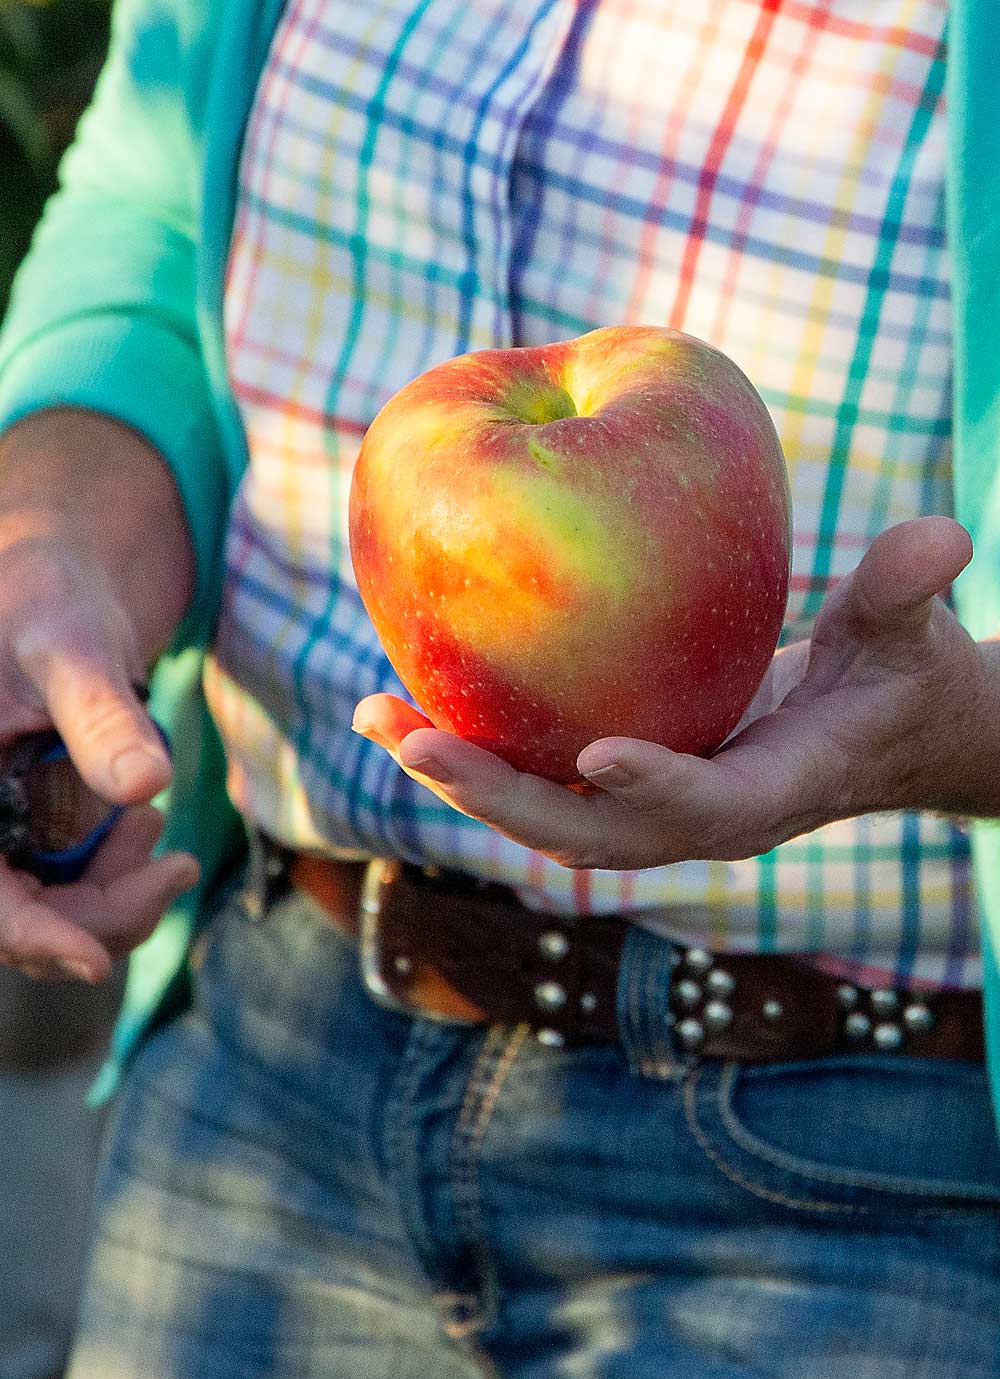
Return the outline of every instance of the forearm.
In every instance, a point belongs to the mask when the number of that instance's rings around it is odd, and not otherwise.
[[[99,571],[132,623],[140,659],[148,665],[169,642],[191,600],[195,577],[194,553],[188,526],[172,473],[156,449],[134,430],[109,417],[75,408],[54,408],[25,417],[0,438],[0,552],[61,547],[78,563]]]

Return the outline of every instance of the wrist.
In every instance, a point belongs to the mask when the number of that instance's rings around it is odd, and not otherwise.
[[[121,607],[133,631],[137,654],[144,665],[149,663],[167,646],[191,599],[194,582],[194,553],[181,502],[169,468],[157,450],[136,431],[112,418],[78,409],[55,408],[25,417],[0,438],[0,551],[55,584],[80,580],[99,583]],[[55,586],[53,592],[59,597],[69,591]]]

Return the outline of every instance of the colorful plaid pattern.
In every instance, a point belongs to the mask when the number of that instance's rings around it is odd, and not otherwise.
[[[225,600],[206,690],[229,751],[231,792],[245,814],[288,842],[356,855],[385,852],[506,880],[535,907],[584,913],[629,908],[675,935],[725,948],[808,951],[842,972],[962,986],[981,979],[966,839],[958,827],[936,816],[888,814],[835,824],[745,863],[692,863],[637,873],[570,873],[449,810],[348,729],[357,699],[375,690],[401,691],[361,608],[351,570],[344,523],[350,475],[364,429],[382,403],[415,374],[464,349],[546,342],[614,322],[664,322],[708,339],[734,358],[764,393],[789,459],[795,515],[794,567],[785,641],[806,636],[825,593],[885,526],[921,513],[949,511],[949,309],[943,211],[945,0],[708,0],[697,7],[670,0],[291,0],[274,41],[245,140],[226,300],[229,366],[249,438],[251,465],[232,515]]]

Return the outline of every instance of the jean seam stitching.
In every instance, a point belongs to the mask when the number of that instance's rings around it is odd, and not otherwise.
[[[450,1166],[451,1185],[456,1205],[456,1216],[460,1237],[474,1255],[479,1276],[479,1299],[484,1327],[496,1315],[498,1303],[498,1284],[497,1269],[486,1241],[478,1163],[481,1146],[506,1079],[530,1028],[525,1023],[514,1027],[496,1025],[490,1029],[474,1064],[456,1122],[455,1137]]]
[[[818,1201],[790,1196],[756,1183],[727,1162],[715,1148],[698,1120],[696,1108],[696,1090],[702,1068],[694,1067],[684,1085],[683,1100],[686,1123],[697,1144],[722,1175],[741,1189],[757,1197],[778,1205],[824,1215],[872,1216],[879,1210],[885,1215],[894,1214],[891,1205],[880,1207]],[[908,1206],[906,1214],[912,1216],[944,1217],[965,1215],[968,1208],[930,1207]]]
[[[818,1056],[802,1059],[783,1061],[777,1064],[759,1063],[750,1064],[744,1069],[750,1079],[769,1074],[769,1069],[778,1069],[778,1075],[795,1075],[806,1069],[832,1063],[838,1067],[846,1065],[850,1067],[861,1064],[885,1068],[892,1067],[907,1072],[907,1053],[881,1055],[841,1053],[830,1056]],[[941,1079],[947,1077],[970,1085],[979,1083],[982,1079],[981,1064],[974,1065],[965,1061],[942,1058],[923,1058],[925,1065],[916,1072],[907,1073],[924,1081],[928,1078]]]
[[[654,1013],[656,997],[656,989],[659,972],[657,960],[652,955],[645,965],[644,1000],[646,1023],[648,1027]],[[653,1056],[653,1067],[659,1076],[666,1062],[664,1031],[658,1022],[654,1022],[650,1034],[649,1043]]]
[[[418,1021],[414,1021],[408,1036],[397,1075],[393,1080],[385,1102],[383,1123],[386,1175],[395,1195],[407,1237],[423,1271],[430,1281],[436,1276],[434,1243],[422,1210],[415,1205],[407,1206],[412,1195],[403,1178],[403,1161],[410,1156],[405,1153],[401,1109],[411,1103],[422,1074],[421,1056],[432,1043],[439,1030],[424,1028]]]
[[[651,965],[647,963],[637,970],[634,953],[629,947],[627,974],[627,998],[626,1005],[628,1017],[627,1048],[629,1063],[635,1073],[644,1078],[652,1077],[660,1079],[661,1075],[657,1060],[651,1055],[647,1025],[644,1015],[649,1003],[647,990]]]
[[[934,1183],[929,1180],[912,1179],[913,1186],[904,1186],[907,1180],[893,1175],[871,1174],[831,1169],[771,1147],[753,1135],[740,1122],[731,1107],[731,1095],[739,1069],[739,1064],[729,1063],[724,1068],[717,1092],[717,1108],[723,1124],[736,1145],[752,1158],[798,1176],[834,1186],[882,1191],[903,1198],[939,1198],[961,1196],[973,1202],[1000,1201],[1000,1191],[978,1188],[954,1179]],[[923,1181],[931,1184],[926,1188],[915,1185]]]
[[[868,1209],[845,1205],[824,1203],[794,1198],[756,1184],[726,1162],[710,1142],[697,1118],[695,1095],[702,1068],[696,1067],[691,1070],[684,1087],[683,1100],[686,1120],[689,1129],[702,1151],[723,1175],[738,1186],[754,1195],[777,1204],[789,1207],[801,1207],[820,1213],[868,1214]]]
[[[619,1039],[632,1075],[643,1080],[661,1082],[679,1082],[685,1074],[685,1063],[678,1059],[668,1020],[664,1013],[663,1003],[657,1004],[661,966],[657,958],[646,955],[640,962],[636,957],[633,944],[648,938],[645,931],[639,931],[642,938],[627,937],[622,960],[624,979],[619,1004]],[[654,1028],[652,1017],[654,1011],[658,1017]]]

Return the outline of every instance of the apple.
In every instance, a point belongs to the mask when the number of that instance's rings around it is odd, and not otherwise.
[[[790,497],[782,450],[767,409],[749,380],[726,355],[690,335],[656,326],[600,328],[569,342],[468,353],[439,364],[404,387],[382,407],[365,436],[352,481],[349,516],[350,548],[360,595],[389,660],[408,691],[433,724],[492,751],[516,767],[563,783],[579,783],[576,756],[588,742],[614,734],[649,740],[684,753],[708,755],[725,740],[751,701],[775,650],[787,599],[790,556]]]

